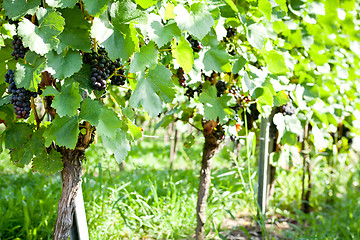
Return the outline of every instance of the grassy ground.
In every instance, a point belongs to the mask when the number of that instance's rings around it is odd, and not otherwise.
[[[85,205],[90,235],[90,239],[192,239],[196,221],[195,211],[198,182],[199,161],[201,152],[201,139],[197,140],[194,148],[190,150],[185,149],[180,145],[174,170],[169,170],[169,155],[168,144],[161,139],[145,139],[133,147],[130,156],[126,161],[125,170],[120,171],[119,166],[101,150],[89,149],[88,159],[84,166],[83,189]],[[313,212],[307,215],[298,210],[301,191],[301,166],[295,166],[289,170],[277,169],[277,180],[274,197],[270,203],[267,219],[263,223],[279,224],[281,218],[291,219],[289,227],[281,232],[266,234],[269,239],[280,236],[284,239],[360,239],[360,213],[359,166],[354,164],[347,157],[334,168],[329,168],[324,157],[313,158],[314,166],[314,189],[312,195]],[[57,202],[60,196],[61,181],[59,176],[46,176],[13,167],[6,154],[1,154],[0,159],[0,239],[51,239],[52,231],[56,217]],[[245,213],[250,218],[256,214],[253,192],[256,192],[256,170],[254,160],[235,162],[231,160],[233,150],[230,146],[223,148],[214,160],[212,184],[208,201],[208,223],[206,227],[208,234],[207,239],[229,238],[230,230],[226,222],[233,221],[232,232],[236,230],[246,232],[247,230],[238,227],[241,223],[241,216]]]

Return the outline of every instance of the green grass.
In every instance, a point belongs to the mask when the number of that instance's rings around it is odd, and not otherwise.
[[[197,194],[201,143],[190,151],[179,146],[179,154],[174,170],[168,170],[168,151],[162,140],[144,140],[134,147],[126,163],[126,171],[119,171],[118,165],[101,149],[89,149],[87,161],[84,166],[83,189],[90,239],[192,239],[196,222],[195,210]],[[277,169],[277,177],[276,192],[269,208],[269,217],[276,213],[295,219],[300,223],[294,226],[294,230],[284,233],[290,239],[360,239],[360,211],[359,166],[349,160],[337,164],[337,168],[329,168],[326,163],[326,158],[318,157],[313,160],[314,164],[314,190],[311,198],[314,210],[311,214],[307,215],[298,210],[301,191],[301,166],[295,166],[289,170]],[[60,196],[61,181],[59,176],[45,176],[23,169],[19,169],[12,165],[4,152],[0,157],[0,215],[0,239],[51,239],[56,216],[57,202]],[[222,231],[221,224],[225,218],[230,218],[245,210],[255,215],[255,206],[250,185],[256,182],[256,162],[252,161],[250,165],[252,170],[248,172],[248,163],[242,159],[239,163],[241,172],[230,161],[232,149],[230,145],[224,148],[215,159],[207,211],[209,218],[206,228],[208,239],[220,239],[215,232]]]

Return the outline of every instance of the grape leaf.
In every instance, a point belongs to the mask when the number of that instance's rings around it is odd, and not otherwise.
[[[204,115],[205,119],[209,120],[213,120],[216,121],[218,117],[220,122],[221,123],[225,123],[227,120],[227,114],[225,110],[226,109],[228,108],[227,103],[231,97],[226,95],[224,95],[220,98],[217,97],[217,90],[215,86],[211,86],[208,84],[204,84],[202,93],[200,95],[199,100],[204,106]]]
[[[247,61],[244,57],[240,56],[239,58],[234,64],[232,69],[232,73],[236,74],[240,72],[240,71],[245,65]]]
[[[142,136],[142,129],[134,124],[131,120],[127,118],[127,124],[129,131],[129,132],[131,136],[133,141],[135,141],[141,138]]]
[[[47,60],[47,65],[52,68],[56,72],[53,75],[55,78],[62,79],[72,76],[72,75],[80,70],[82,65],[82,58],[79,52],[74,52],[76,51],[69,50],[68,52],[61,54],[57,54],[53,51],[49,52],[46,56]]]
[[[194,63],[194,58],[193,51],[188,41],[186,41],[185,37],[181,36],[179,39],[179,42],[177,46],[176,45],[175,41],[173,41],[172,46],[172,53],[177,62],[184,70],[187,75],[191,70]]]
[[[18,29],[18,33],[23,39],[23,43],[25,47],[29,47],[33,51],[41,55],[44,55],[52,49],[56,48],[59,42],[57,36],[62,32],[64,28],[65,22],[64,18],[58,12],[51,10],[42,9],[37,11],[37,15],[39,20],[39,26],[35,26],[30,20],[24,19],[19,24]]]
[[[126,137],[126,132],[120,129],[116,129],[114,133],[116,134],[115,138],[111,138],[110,136],[104,135],[100,135],[102,139],[104,147],[108,152],[110,154],[114,153],[115,159],[116,159],[118,163],[122,162],[126,157],[130,148],[129,142]]]
[[[17,87],[24,87],[24,88],[29,90],[35,92],[38,90],[38,85],[41,81],[41,73],[45,68],[45,59],[40,59],[38,62],[37,67],[34,67],[27,64],[17,63],[16,67],[15,76],[15,80]]]
[[[272,7],[270,2],[266,0],[259,0],[258,3],[259,10],[261,11],[268,20],[268,21],[272,21],[271,20]]]
[[[272,51],[262,51],[262,55],[263,55],[265,60],[268,65],[268,67],[269,71],[275,74],[283,74],[289,71],[286,65],[285,64],[285,60],[283,55],[279,53],[274,50],[270,50]]]
[[[14,123],[6,129],[5,134],[5,147],[9,149],[14,149],[25,144],[29,139],[32,133],[32,129],[30,125],[25,123]]]
[[[89,40],[90,30],[91,24],[84,19],[84,15],[80,9],[76,8],[70,9],[66,8],[61,10],[62,15],[65,20],[65,28],[63,32],[58,36],[59,44],[56,49],[57,53],[61,53],[67,48],[69,47],[73,49],[78,49],[86,52],[90,52],[91,45]]]
[[[46,2],[50,7],[61,8],[71,8],[79,1],[75,0],[46,0]]]
[[[97,133],[100,135],[109,137],[111,139],[116,139],[116,130],[122,127],[123,125],[122,121],[120,120],[114,111],[107,108],[102,108],[102,109],[101,113],[99,117],[98,124],[96,125]]]
[[[130,65],[130,72],[133,73],[140,71],[144,71],[146,67],[152,68],[156,66],[158,57],[158,52],[155,47],[155,43],[151,41],[148,45],[141,47],[140,52],[135,53]]]
[[[113,22],[114,26],[120,30],[123,26],[124,24],[128,24],[132,21],[136,21],[137,22],[142,21],[142,20],[145,16],[144,17],[144,12],[136,8],[138,6],[130,0],[124,0],[122,1],[118,1],[114,3],[111,4],[110,11],[110,15],[112,19],[112,24]]]
[[[163,101],[167,103],[172,101],[175,97],[175,92],[174,85],[171,80],[171,75],[172,75],[171,71],[164,66],[162,65],[158,65],[155,69],[151,69],[146,79],[151,85],[153,90],[161,97]]]
[[[95,100],[91,100],[90,98],[86,98],[81,104],[81,109],[80,113],[79,118],[90,122],[91,124],[95,126],[98,125],[101,112],[102,108],[102,104],[99,101]]]
[[[137,78],[138,80],[136,88],[133,94],[131,95],[130,100],[130,106],[134,108],[139,108],[137,107],[143,106],[150,116],[153,117],[157,116],[162,110],[162,102],[161,100],[154,90],[152,85],[151,82],[146,80],[142,72],[139,72]]]
[[[51,95],[55,96],[52,105],[56,110],[56,111],[61,117],[66,115],[71,116],[76,115],[79,107],[80,107],[81,97],[79,93],[79,84],[80,83],[69,80],[67,80],[62,87],[61,92],[58,92],[55,88],[51,87],[47,87],[43,92],[44,96]]]
[[[14,111],[13,106],[12,104],[9,104],[5,105],[1,105],[0,108],[0,119],[5,121],[6,125],[9,126],[15,121],[16,117]],[[1,146],[0,148],[1,150]]]
[[[39,0],[15,0],[17,1],[11,0],[5,0],[2,4],[4,9],[6,10],[6,14],[9,18],[13,19],[17,19],[23,16],[27,13],[33,14],[38,6],[40,5],[41,1]]]
[[[263,48],[265,40],[267,36],[267,31],[263,24],[259,23],[254,23],[247,27],[247,38],[251,46],[252,46],[260,50]]]
[[[206,8],[206,4],[197,3],[193,3],[190,14],[188,11],[183,5],[179,4],[174,8],[174,12],[176,16],[175,20],[179,28],[183,31],[188,31],[192,35],[201,40],[211,29],[214,24],[214,20],[209,12]]]
[[[57,145],[61,146],[65,146],[66,148],[73,149],[75,148],[78,138],[79,133],[79,129],[78,116],[76,115],[71,117],[67,116],[62,117],[56,116],[55,118],[49,127],[45,130],[44,135],[45,140],[45,145],[48,146],[53,142],[51,141],[55,141]]]
[[[134,51],[134,45],[130,37],[126,36],[117,29],[112,26],[108,19],[107,15],[102,15],[98,18],[94,18],[93,25],[91,29],[91,36],[97,39],[97,41],[103,45],[108,53],[109,57],[113,60],[118,58],[127,59],[131,56]]]
[[[53,149],[52,149],[49,154],[45,151],[41,152],[43,153],[38,155],[33,159],[33,170],[44,174],[50,175],[62,170],[63,169],[62,156],[60,153]]]
[[[144,9],[148,8],[153,5],[157,3],[157,0],[136,0],[134,1]]]
[[[44,140],[43,135],[45,128],[41,128],[31,135],[31,139],[30,139],[23,145],[18,147],[10,152],[11,157],[15,164],[19,167],[23,167],[28,164],[30,163],[34,156],[41,153],[41,152],[45,152]]]
[[[231,67],[229,62],[230,56],[225,50],[225,49],[219,47],[217,48],[212,48],[205,52],[204,59],[203,57],[203,62],[206,71],[211,71],[213,70],[219,72],[229,72],[231,71]]]
[[[176,23],[172,22],[171,22],[164,26],[162,24],[160,21],[155,20],[151,22],[146,26],[146,35],[148,35],[150,39],[154,41],[160,48],[170,41],[171,41],[174,36],[180,36],[181,32]]]
[[[83,0],[84,6],[85,4],[85,9],[90,15],[97,16],[101,14],[106,10],[109,0]]]

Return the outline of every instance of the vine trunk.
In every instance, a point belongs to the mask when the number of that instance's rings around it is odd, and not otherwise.
[[[68,240],[70,234],[70,230],[73,223],[73,216],[75,209],[75,199],[78,191],[81,186],[81,179],[82,161],[84,152],[82,151],[65,149],[62,151],[63,159],[63,163],[64,167],[61,172],[62,180],[62,194],[59,201],[58,206],[58,213],[54,230],[54,240]]]
[[[205,142],[204,142],[202,159],[200,175],[200,181],[199,185],[197,205],[196,210],[197,216],[196,239],[199,240],[204,240],[205,238],[206,206],[207,197],[208,197],[211,180],[211,165],[212,159],[221,142],[222,141],[218,139],[213,135],[212,131],[209,132],[206,127],[207,124],[205,122],[203,134],[205,138]]]

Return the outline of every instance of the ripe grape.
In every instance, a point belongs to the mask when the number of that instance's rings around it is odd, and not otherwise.
[[[179,83],[180,86],[185,87],[186,87],[186,81],[189,79],[188,76],[187,76],[182,68],[178,68],[177,71],[177,75]]]
[[[198,41],[194,39],[189,35],[187,38],[188,42],[189,41],[192,48],[194,52],[199,52],[204,46]]]
[[[99,47],[97,53],[93,48],[91,53],[85,53],[83,58],[83,62],[91,66],[91,73],[90,77],[91,83],[93,89],[98,91],[103,90],[106,88],[107,81],[112,74],[111,80],[111,84],[119,86],[125,84],[124,70],[120,69],[122,65],[121,64],[120,59],[115,60],[114,62],[109,58],[107,53],[103,47]]]
[[[221,97],[227,88],[227,83],[223,81],[221,81],[221,80],[217,82],[215,86],[216,86],[217,92],[217,97]]]
[[[41,89],[37,92],[32,92],[23,88],[17,88],[14,78],[15,74],[15,70],[8,70],[8,71],[5,75],[5,82],[9,83],[8,93],[13,95],[10,98],[10,103],[13,104],[13,107],[18,118],[21,118],[26,119],[30,116],[31,106],[31,97],[36,98],[38,94],[41,94]]]
[[[232,27],[230,27],[226,29],[227,31],[227,35],[226,36],[227,38],[231,38],[236,35],[236,29]]]
[[[18,60],[20,58],[24,58],[26,53],[29,49],[30,48],[25,48],[21,39],[18,35],[14,35],[13,38],[14,40],[11,42],[13,47],[13,53],[12,51],[11,55],[14,56],[15,60]]]

